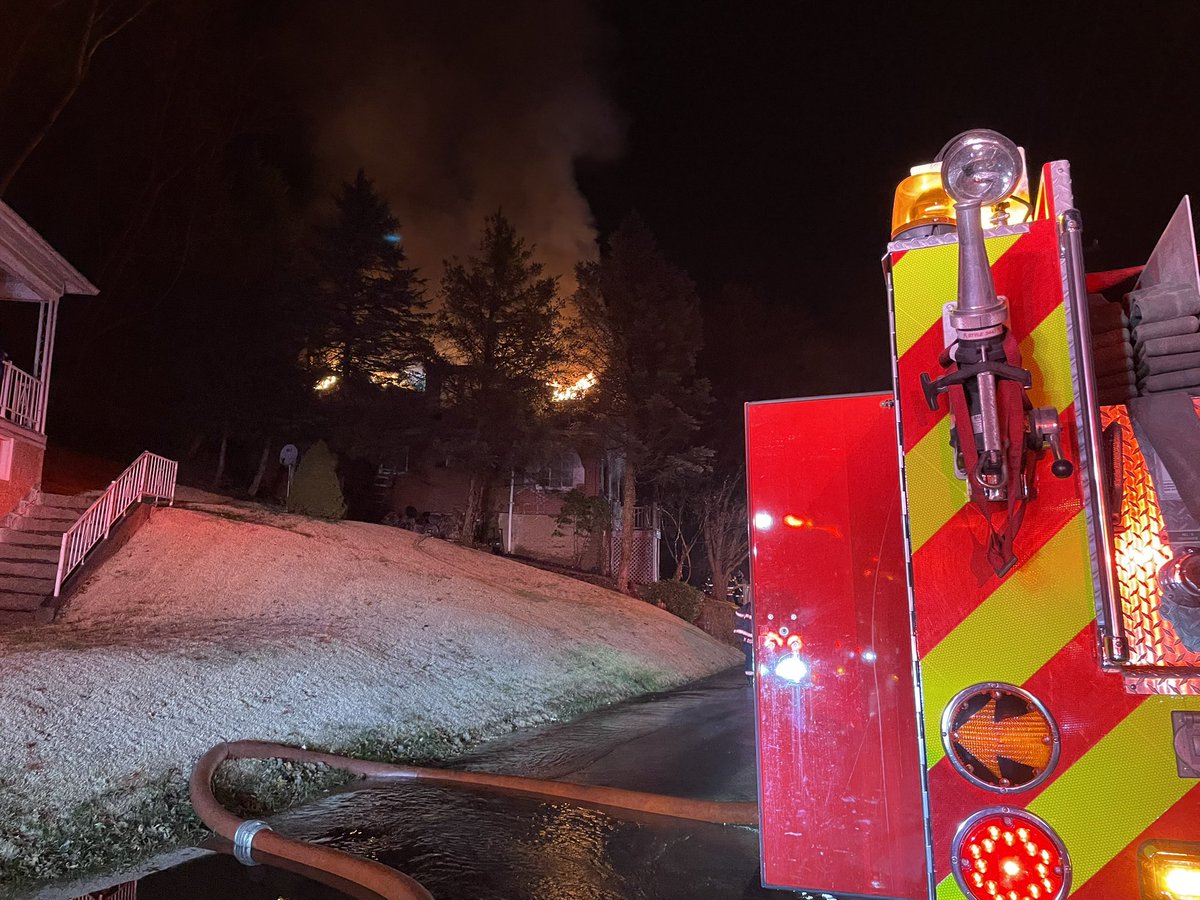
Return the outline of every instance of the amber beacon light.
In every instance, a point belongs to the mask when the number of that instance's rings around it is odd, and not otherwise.
[[[1070,886],[1071,868],[1065,848],[1053,830],[1039,818],[1025,811],[1001,807],[981,811],[964,822],[954,840],[952,865],[956,880],[967,897],[978,900],[1056,900],[1067,895]]]

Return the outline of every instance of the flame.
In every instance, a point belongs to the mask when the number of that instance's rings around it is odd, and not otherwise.
[[[548,383],[552,390],[551,399],[555,402],[561,402],[576,399],[583,396],[586,392],[597,384],[598,380],[594,372],[589,372],[571,385],[565,386],[558,382],[554,381]]]

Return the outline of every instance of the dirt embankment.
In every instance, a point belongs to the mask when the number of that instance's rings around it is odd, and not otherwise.
[[[234,504],[199,502],[186,509],[163,509],[77,593],[59,624],[0,634],[0,718],[6,725],[6,750],[0,758],[0,896],[15,883],[125,861],[195,838],[197,827],[184,798],[183,781],[201,752],[219,741],[255,737],[388,758],[437,759],[496,733],[567,716],[638,693],[677,685],[739,663],[740,654],[661,610],[598,587],[400,530],[359,523],[327,523]],[[273,777],[287,796],[303,776],[276,772]]]

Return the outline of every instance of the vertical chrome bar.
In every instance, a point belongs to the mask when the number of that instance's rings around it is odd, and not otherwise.
[[[995,374],[988,372],[978,374],[977,381],[981,414],[983,453],[999,453],[1001,449],[1001,440],[999,419],[997,413],[997,390]],[[969,428],[971,423],[964,423],[960,427],[965,426]],[[991,415],[986,414],[990,411]]]
[[[1103,458],[1103,439],[1099,416],[1090,324],[1088,317],[1086,277],[1083,264],[1082,219],[1077,209],[1067,209],[1060,216],[1060,245],[1069,273],[1069,296],[1065,299],[1071,306],[1073,327],[1077,343],[1078,380],[1081,394],[1078,412],[1084,428],[1079,450],[1093,487],[1088,493],[1095,525],[1093,531],[1099,574],[1100,605],[1106,621],[1102,623],[1107,639],[1106,650],[1113,662],[1125,661],[1128,656],[1123,618],[1116,578],[1112,529]]]
[[[964,312],[987,311],[999,305],[987,257],[979,203],[959,202],[956,207],[956,228],[958,240],[958,286],[957,309]]]

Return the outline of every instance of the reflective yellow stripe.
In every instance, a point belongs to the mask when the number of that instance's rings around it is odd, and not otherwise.
[[[904,297],[903,305],[896,303],[895,317],[897,350],[899,355],[903,355],[936,323],[941,320],[943,305],[957,298],[957,243],[952,243],[907,253],[893,267],[893,287],[895,295]],[[987,239],[985,243],[989,264],[994,264],[1022,235],[1012,235]]]
[[[1073,403],[1074,397],[1070,374],[1065,307],[1060,304],[1022,341],[1019,348],[1024,366],[1030,370],[1033,377],[1031,390],[1028,395],[1034,407],[1052,407],[1059,413]],[[1046,380],[1047,372],[1053,376]]]
[[[954,455],[949,443],[951,423],[948,414],[904,457],[907,490],[910,497],[920,498],[920,502],[909,507],[909,527],[913,554],[947,522],[967,501],[967,483],[954,475]]]
[[[1086,515],[1081,511],[1030,559],[1026,561],[921,660],[921,670],[928,767],[932,768],[945,754],[940,737],[941,715],[952,697],[965,688],[981,682],[1001,681],[1021,685],[1054,656],[1095,616],[1090,566],[1079,562],[1087,559]]]
[[[964,896],[952,875],[948,875],[938,884],[936,895],[937,900],[963,900]]]
[[[1080,887],[1194,786],[1196,781],[1178,778],[1173,741],[1171,710],[1187,709],[1200,710],[1200,698],[1148,698],[1031,803],[1028,809],[1046,820],[1059,834],[1071,857],[1074,887]]]

